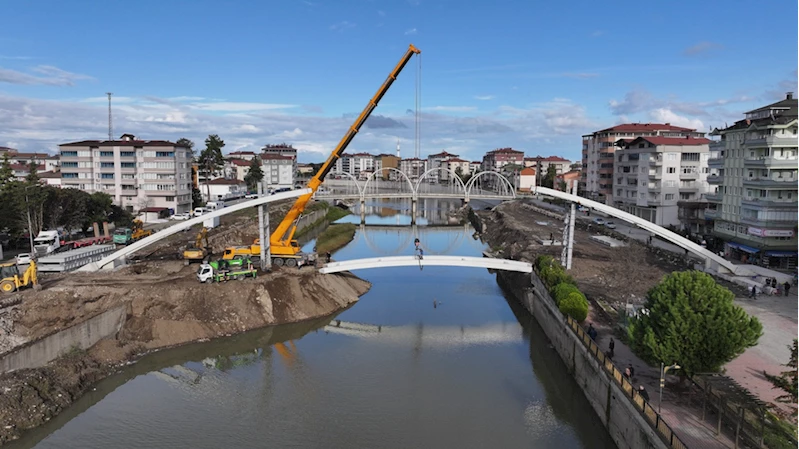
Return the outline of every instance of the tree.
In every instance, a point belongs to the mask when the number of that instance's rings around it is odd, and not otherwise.
[[[210,186],[208,182],[211,176],[221,168],[224,164],[224,158],[221,151],[225,144],[223,140],[216,134],[211,134],[205,141],[206,147],[200,154],[198,162],[200,167],[204,168],[205,174],[208,199],[210,196]]]
[[[192,201],[193,207],[202,207],[205,203],[203,200],[200,189],[193,186],[192,191]]]
[[[541,186],[549,188],[554,188],[554,184],[557,174],[557,170],[555,165],[550,164],[547,169],[546,175],[542,178]]]
[[[717,372],[725,364],[743,353],[746,348],[756,345],[762,333],[762,324],[754,317],[750,317],[744,310],[733,303],[734,295],[730,290],[718,284],[710,275],[697,271],[673,272],[648,292],[644,313],[632,319],[628,331],[633,351],[648,363],[679,364],[688,376],[704,372]]]
[[[39,179],[37,165],[34,159],[29,162],[29,173],[26,177],[26,181],[31,184],[35,184],[38,183]]]
[[[11,167],[10,158],[7,151],[3,155],[2,165],[0,165],[0,187],[4,186],[15,179],[13,168]]]
[[[764,371],[764,375],[772,383],[773,388],[783,390],[786,394],[776,398],[777,402],[782,402],[796,404],[799,398],[797,392],[799,386],[797,376],[797,345],[798,339],[793,339],[793,345],[787,347],[791,352],[790,358],[788,363],[784,365],[792,369],[789,371],[785,371],[777,375],[770,375]]]
[[[264,175],[261,166],[260,162],[260,158],[256,157],[251,160],[249,170],[247,174],[244,179],[248,187],[249,191],[256,191],[258,183],[262,182]]]
[[[192,157],[193,157],[194,153],[194,142],[187,138],[181,138],[176,142],[176,146],[187,148]]]

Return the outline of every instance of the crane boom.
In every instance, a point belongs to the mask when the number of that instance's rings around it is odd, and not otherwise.
[[[296,221],[300,216],[308,203],[336,162],[340,157],[386,93],[413,55],[422,52],[411,44],[404,55],[372,98],[322,166],[309,181],[306,187],[311,189],[312,193],[298,197],[294,204],[269,238],[272,254],[287,254],[286,250],[292,247],[291,243],[296,229]],[[296,250],[289,252],[295,254]]]

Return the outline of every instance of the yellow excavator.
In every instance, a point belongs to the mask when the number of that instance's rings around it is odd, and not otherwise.
[[[0,291],[5,294],[12,293],[22,288],[31,286],[38,287],[37,268],[36,262],[32,260],[24,273],[20,274],[18,265],[14,262],[0,265]]]
[[[401,59],[344,136],[326,161],[312,178],[308,182],[305,188],[311,188],[311,192],[297,198],[292,207],[270,236],[270,249],[272,261],[276,266],[284,266],[294,267],[303,257],[299,244],[294,238],[297,227],[297,223],[307,205],[324,180],[325,176],[331,171],[340,157],[386,93],[413,55],[422,53],[419,49],[411,44]],[[226,248],[222,259],[232,259],[239,254],[247,254],[253,257],[260,257],[260,241],[256,240],[253,245],[232,247]]]
[[[193,262],[203,262],[208,255],[210,246],[208,242],[207,231],[208,233],[208,228],[204,227],[198,232],[193,246],[190,246],[183,251],[184,265],[188,265]]]

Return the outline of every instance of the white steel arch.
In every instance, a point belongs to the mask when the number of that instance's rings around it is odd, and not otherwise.
[[[468,199],[471,194],[472,189],[475,185],[478,179],[484,176],[488,175],[492,175],[500,179],[509,192],[512,198],[516,198],[516,194],[514,186],[510,182],[507,178],[496,172],[492,171],[482,171],[471,177],[466,184],[466,198]],[[496,193],[501,194],[499,191]]]
[[[241,210],[260,205],[284,200],[301,196],[313,192],[308,188],[284,192],[262,197],[240,203],[193,218],[181,223],[173,225],[161,231],[155,233],[107,256],[103,258],[100,261],[89,263],[76,271],[96,271],[120,258],[130,255],[141,249],[166,238],[183,230],[188,229],[197,224],[202,224],[205,220],[226,215]]]
[[[443,171],[447,172],[458,182],[454,183],[463,190],[464,197],[468,199],[468,193],[466,187],[463,182],[457,174],[452,170],[446,167],[435,167],[427,170],[420,176],[416,183],[415,196],[418,196],[420,188],[424,179],[426,178],[428,174],[438,171]]]
[[[357,259],[325,264],[319,271],[324,274],[328,274],[352,270],[408,266],[447,266],[481,268],[529,273],[533,272],[532,264],[526,262],[483,257],[449,256],[425,256],[421,259],[414,256],[401,256]]]
[[[744,276],[753,275],[752,271],[744,265],[736,265],[701,246],[671,231],[646,220],[615,208],[592,200],[545,187],[535,187],[534,193],[561,199],[589,207],[616,218],[626,221],[665,239],[676,245],[701,257],[705,260],[706,268],[712,268],[719,272],[718,268],[723,268],[736,275]]]
[[[370,182],[375,179],[377,174],[384,171],[395,172],[399,173],[407,182],[410,189],[410,193],[415,196],[416,192],[414,185],[410,179],[407,174],[396,168],[392,167],[385,167],[371,173],[367,178],[363,188],[361,191],[362,198],[366,195],[367,189]]]
[[[357,179],[351,174],[347,172],[333,172],[335,173],[330,173],[331,176],[344,176],[352,180],[359,196],[363,197],[364,188],[361,187],[360,184]],[[331,178],[327,178],[328,180]]]

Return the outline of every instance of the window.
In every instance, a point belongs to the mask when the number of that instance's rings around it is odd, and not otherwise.
[[[100,151],[99,154],[100,157],[113,157],[113,151]]]
[[[100,165],[101,168],[112,168],[114,167],[114,163],[112,162],[101,162]]]
[[[679,153],[666,153],[666,160],[672,161],[676,161]]]
[[[78,152],[76,151],[61,151],[61,156],[64,157],[76,157],[78,156]]]
[[[112,173],[102,173],[101,175],[101,179],[114,179],[114,174]]]
[[[123,152],[121,152],[120,155],[122,157],[135,157],[135,152],[127,151]]]
[[[670,200],[674,200],[674,194],[665,194],[664,196],[666,201]]]
[[[672,174],[676,173],[676,168],[674,167],[668,167],[667,169],[667,173]]]
[[[136,163],[132,162],[120,162],[121,168],[136,168]]]
[[[62,172],[62,178],[73,179],[78,178],[78,174],[76,173],[68,173]]]
[[[133,174],[122,174],[122,178],[120,179],[126,180],[130,180],[135,179],[135,175]]]
[[[156,157],[174,157],[174,152],[156,152]]]
[[[78,162],[62,162],[62,168],[77,168],[78,166]]]
[[[173,196],[166,196],[165,199],[165,201],[169,202],[173,202],[175,201],[175,197]]]

